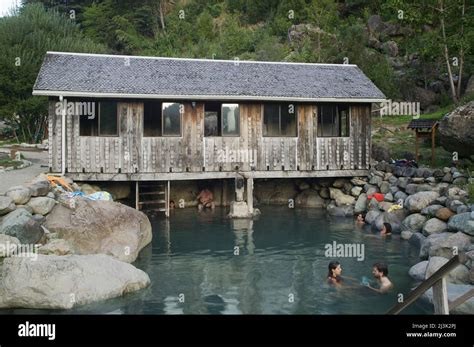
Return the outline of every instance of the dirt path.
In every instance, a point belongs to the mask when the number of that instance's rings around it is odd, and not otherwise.
[[[10,187],[23,184],[29,181],[39,174],[43,173],[48,171],[48,151],[21,151],[26,160],[32,161],[32,165],[28,167],[22,169],[7,171],[3,173],[0,173],[0,195],[3,195]],[[45,164],[45,167],[40,166]]]

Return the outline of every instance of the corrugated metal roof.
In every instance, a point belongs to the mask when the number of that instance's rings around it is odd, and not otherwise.
[[[326,99],[370,99],[375,101],[386,99],[384,95],[356,65],[262,62],[167,58],[105,55],[55,52],[47,52],[32,92],[36,95],[80,95],[93,94],[111,96],[116,94],[124,97],[149,96],[211,97],[248,99],[268,98],[321,100]]]

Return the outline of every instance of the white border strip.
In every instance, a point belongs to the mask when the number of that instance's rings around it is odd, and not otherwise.
[[[82,92],[50,91],[48,90],[33,90],[33,95],[40,96],[86,97],[97,98],[120,98],[143,99],[155,99],[178,100],[230,100],[267,101],[310,102],[334,102],[375,103],[386,102],[387,99],[375,98],[315,98],[293,97],[263,96],[228,95],[171,95],[149,94],[137,94],[115,93],[104,93]]]

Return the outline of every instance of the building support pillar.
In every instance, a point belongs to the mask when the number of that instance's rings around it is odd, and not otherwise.
[[[252,218],[261,212],[257,209],[253,209],[253,178],[247,178],[247,201],[248,202],[244,201],[245,185],[245,177],[237,177],[235,180],[235,201],[231,201],[230,208],[229,218]]]

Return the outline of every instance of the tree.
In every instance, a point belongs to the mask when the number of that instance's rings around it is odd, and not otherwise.
[[[6,121],[14,130],[19,141],[37,142],[41,137],[47,115],[47,97],[32,96],[32,89],[41,65],[47,51],[104,52],[105,48],[94,43],[82,35],[77,24],[56,12],[46,11],[41,4],[31,4],[25,6],[11,16],[0,18],[0,50],[2,54],[0,58],[0,118]]]

